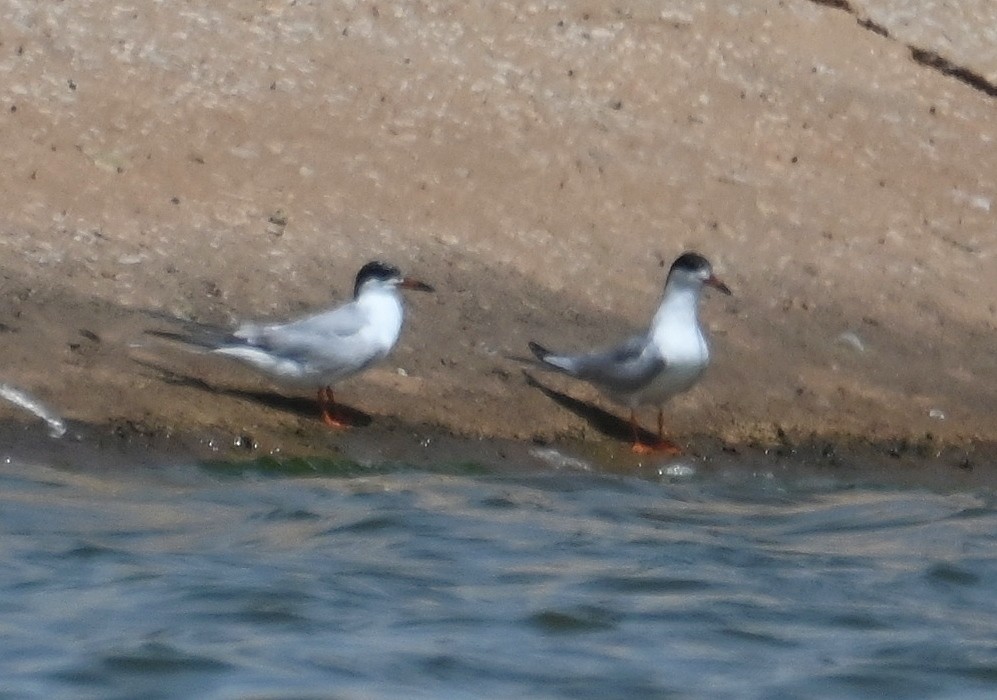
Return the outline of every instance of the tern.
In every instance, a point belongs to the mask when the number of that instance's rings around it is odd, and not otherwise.
[[[732,291],[714,275],[710,261],[696,252],[685,252],[674,261],[667,276],[662,300],[647,331],[611,348],[578,354],[560,354],[552,352],[535,342],[529,342],[530,349],[543,366],[591,383],[610,398],[630,408],[629,422],[634,436],[632,450],[640,455],[659,451],[675,454],[681,451],[676,445],[663,437],[663,406],[670,398],[691,388],[701,377],[709,362],[709,349],[698,319],[698,303],[704,286],[710,286],[729,296]],[[645,405],[657,406],[658,410],[658,442],[653,444],[642,443],[635,409]]]
[[[198,326],[189,334],[160,331],[146,331],[150,334],[205,349],[212,353],[237,359],[286,384],[318,387],[318,401],[322,420],[332,428],[350,427],[350,423],[336,414],[333,384],[364,371],[387,356],[396,344],[403,326],[404,310],[400,289],[433,292],[433,288],[424,282],[402,275],[396,267],[373,260],[364,265],[356,275],[352,301],[340,306],[284,323],[243,323],[232,332],[208,326]]]

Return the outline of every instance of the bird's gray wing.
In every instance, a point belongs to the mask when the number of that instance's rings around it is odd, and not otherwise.
[[[343,306],[283,324],[245,324],[235,331],[233,338],[237,343],[251,346],[286,359],[330,369],[341,367],[345,370],[354,368],[368,359],[369,352],[364,352],[366,344],[362,334],[366,319],[360,309],[352,302]]]
[[[309,338],[348,338],[360,332],[364,326],[366,319],[359,307],[352,302],[334,309],[325,311],[288,322],[267,324],[245,323],[232,334],[246,342],[262,348],[276,349],[287,343],[296,343]]]
[[[353,302],[340,307],[281,324],[244,323],[233,332],[219,327],[176,319],[183,327],[182,331],[146,330],[147,334],[175,341],[240,360],[277,377],[299,380],[318,376],[324,381],[330,382],[364,369],[383,357],[385,353],[380,347],[372,346],[365,330],[365,315]]]
[[[620,345],[605,350],[574,356],[572,360],[573,369],[570,373],[579,378],[600,385],[617,392],[631,392],[643,387],[665,368],[666,364],[664,360],[649,343],[646,335],[632,337]]]

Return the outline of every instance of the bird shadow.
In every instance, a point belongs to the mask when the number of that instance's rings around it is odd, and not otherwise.
[[[191,388],[213,394],[228,396],[253,402],[260,405],[290,413],[306,418],[319,419],[320,411],[317,399],[302,397],[289,397],[273,392],[248,390],[214,385],[200,378],[182,373],[150,361],[134,358],[134,362],[155,372],[160,380],[167,384]],[[372,416],[352,406],[336,402],[336,417],[354,427],[366,427],[372,423]]]
[[[608,437],[625,442],[633,441],[633,432],[629,422],[591,403],[570,396],[558,391],[543,383],[527,370],[522,370],[528,386],[537,389],[557,404],[576,414],[583,419],[596,430]],[[641,427],[638,431],[638,438],[643,442],[650,444],[657,440],[657,436]]]

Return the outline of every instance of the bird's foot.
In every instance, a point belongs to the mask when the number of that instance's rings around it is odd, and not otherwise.
[[[348,429],[354,427],[353,425],[344,418],[336,416],[327,408],[323,408],[321,414],[322,421],[329,427],[335,429]]]
[[[317,395],[317,399],[321,413],[321,420],[329,427],[335,429],[346,429],[354,426],[342,416],[338,416],[333,412],[336,407],[333,391],[331,387],[326,386],[318,389]]]
[[[680,446],[673,442],[662,438],[652,443],[640,442],[641,441],[634,442],[630,450],[635,454],[647,456],[647,455],[660,454],[671,456],[676,456],[682,454],[682,450]]]

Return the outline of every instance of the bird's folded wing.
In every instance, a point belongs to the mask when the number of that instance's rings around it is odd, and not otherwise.
[[[234,334],[242,343],[288,360],[332,371],[355,371],[373,359],[367,342],[362,331],[364,327],[364,317],[354,305],[348,305],[338,309],[318,314],[284,324],[261,325],[245,324]]]
[[[647,341],[646,336],[637,336],[616,347],[575,357],[575,376],[607,387],[620,392],[634,391],[643,387],[665,368],[666,364],[664,360]]]
[[[285,323],[269,324],[245,323],[233,335],[255,344],[280,342],[280,339],[294,336],[301,337],[309,336],[331,338],[347,338],[360,332],[365,324],[366,318],[359,308],[351,303],[335,309],[318,313]]]

